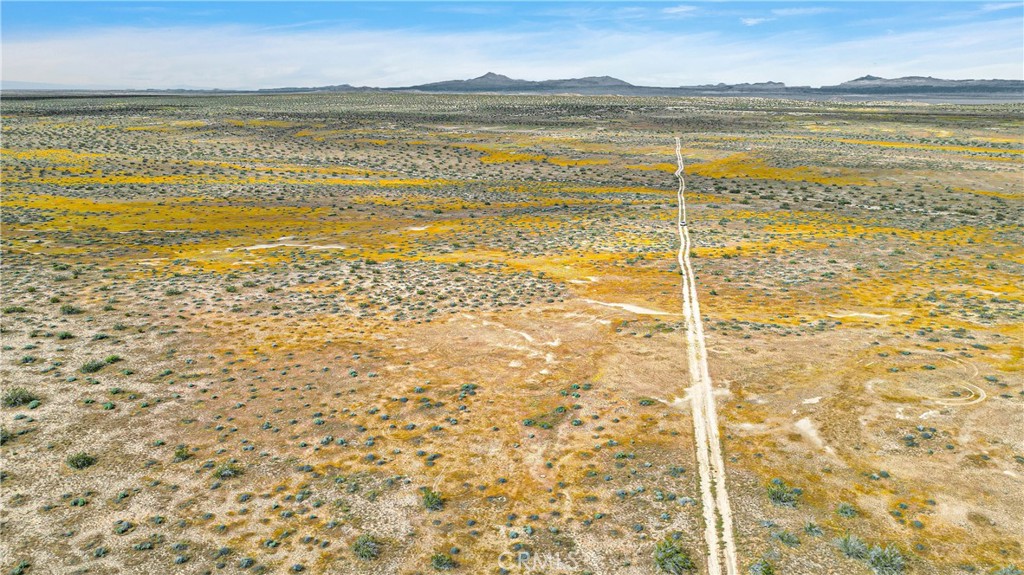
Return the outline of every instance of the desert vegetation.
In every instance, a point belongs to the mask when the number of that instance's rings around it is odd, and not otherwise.
[[[682,139],[692,259],[707,339],[741,568],[745,573],[1019,574],[1024,501],[1021,194],[1024,151],[1019,106],[824,102],[742,99],[310,93],[290,95],[218,95],[4,99],[1,312],[2,569],[12,572],[169,573],[700,573],[705,565],[679,283],[674,136]]]

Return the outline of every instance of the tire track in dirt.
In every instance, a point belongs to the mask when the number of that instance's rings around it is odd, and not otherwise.
[[[707,362],[707,352],[694,276],[689,255],[690,241],[686,216],[684,169],[680,138],[674,139],[678,167],[675,174],[679,181],[678,190],[677,230],[680,243],[678,258],[682,280],[683,309],[687,336],[687,354],[691,386],[690,391],[704,522],[704,535],[707,548],[706,559],[708,575],[739,575],[733,531],[733,523],[727,488],[713,388]]]

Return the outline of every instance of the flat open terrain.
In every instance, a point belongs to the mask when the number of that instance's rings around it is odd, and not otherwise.
[[[792,574],[1018,573],[1024,568],[1024,123],[1021,105],[842,104],[753,99],[348,94],[4,99],[2,136],[2,510],[0,567],[31,573],[433,573],[654,574],[654,545],[666,539],[705,572],[705,527],[694,428],[679,259],[675,136],[686,165],[687,228],[717,413],[740,572]]]

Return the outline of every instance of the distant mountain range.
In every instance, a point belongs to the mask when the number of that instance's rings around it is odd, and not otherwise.
[[[947,80],[930,77],[912,76],[890,79],[868,75],[834,86],[823,86],[819,89],[823,91],[874,93],[873,92],[892,93],[919,92],[1002,92],[1021,93],[1024,89],[1024,80]]]
[[[784,84],[773,82],[751,84],[666,87],[637,86],[616,78],[607,76],[537,81],[513,79],[506,76],[490,72],[482,76],[467,80],[453,80],[392,89],[402,91],[458,93],[488,92],[505,93],[569,93],[615,95],[667,95],[682,91],[774,91],[787,89]]]
[[[499,74],[489,72],[480,77],[464,80],[452,80],[405,87],[391,88],[356,87],[344,85],[309,88],[284,88],[260,91],[264,92],[325,91],[375,91],[444,93],[557,94],[651,96],[740,95],[786,97],[877,96],[922,97],[934,96],[995,97],[1001,99],[1024,100],[1024,80],[949,80],[917,76],[888,79],[869,75],[836,85],[815,88],[808,86],[788,86],[780,82],[701,85],[670,87],[637,86],[610,76],[589,77],[538,81],[515,79]]]
[[[479,92],[483,91],[512,92],[520,91],[533,92],[559,92],[581,90],[590,92],[597,91],[613,93],[619,90],[628,90],[638,88],[624,81],[609,76],[591,77],[572,79],[533,81],[514,79],[502,75],[489,72],[484,75],[474,79],[444,81],[399,89],[432,92]]]
[[[815,88],[808,86],[788,86],[779,82],[701,85],[670,87],[637,86],[613,77],[605,76],[537,81],[515,79],[499,74],[489,72],[479,77],[465,80],[452,80],[397,88],[356,87],[346,84],[315,87],[291,87],[256,90],[261,93],[328,92],[400,92],[447,93],[546,94],[616,95],[629,96],[752,96],[806,98],[876,98],[889,96],[904,99],[990,99],[1000,101],[1024,101],[1024,80],[950,80],[918,76],[912,76],[889,79],[868,75],[836,85]],[[116,91],[120,93],[169,93],[186,92],[243,93],[247,91],[178,89],[174,90],[138,90]],[[23,82],[3,82],[3,91],[42,90],[44,85],[31,86]],[[53,87],[49,90],[67,90],[71,87]]]

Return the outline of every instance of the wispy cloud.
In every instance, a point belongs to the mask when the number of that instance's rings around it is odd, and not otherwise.
[[[773,15],[784,17],[817,15],[836,12],[837,8],[826,7],[822,7],[808,7],[786,8],[774,9],[771,11]]]
[[[491,16],[501,14],[507,12],[507,8],[503,6],[472,4],[442,4],[431,7],[431,11],[441,13],[448,13],[474,15]]]
[[[312,20],[308,21],[287,23],[269,26],[263,26],[258,28],[254,28],[254,32],[268,32],[280,30],[301,29],[317,27],[322,27],[328,24],[337,24],[337,21],[325,20]]]
[[[690,5],[676,5],[678,6],[666,7],[661,10],[662,13],[670,15],[691,15],[698,11],[698,7]]]
[[[1021,9],[1024,5],[1018,2],[1014,3],[988,3],[981,6],[980,11],[985,12],[985,13],[999,11],[1016,8]]]
[[[650,18],[652,13],[651,9],[641,6],[619,5],[588,5],[582,1],[578,3],[562,6],[543,8],[534,13],[538,16],[551,19],[552,23],[556,23],[561,26],[574,26],[601,23],[618,23],[628,20],[642,20]]]
[[[758,18],[752,17],[740,18],[740,21],[746,26],[755,26],[771,21],[775,20],[775,18],[770,18],[762,17]]]
[[[157,6],[145,5],[141,6],[135,5],[114,5],[105,8],[108,10],[129,13],[141,13],[145,14],[150,13],[169,13],[169,8],[162,6]]]
[[[958,21],[971,20],[979,18],[998,17],[996,13],[1011,9],[1017,9],[1020,13],[1024,13],[1024,3],[1000,3],[972,4],[956,4],[965,9],[951,11],[943,13],[933,18],[938,21]]]
[[[989,21],[948,23],[925,31],[885,33],[882,29],[853,39],[838,40],[823,31],[765,28],[771,35],[745,36],[726,30],[690,32],[673,27],[660,30],[593,25],[510,31],[443,32],[409,28],[372,31],[334,26],[322,29],[263,29],[253,26],[187,26],[156,28],[115,27],[44,36],[5,36],[3,40],[2,74],[5,80],[70,85],[100,84],[129,88],[152,88],[188,86],[226,89],[339,84],[401,86],[454,78],[469,78],[490,71],[532,80],[608,74],[636,84],[668,86],[724,82],[782,81],[792,85],[834,84],[869,73],[887,77],[926,75],[951,78],[1022,78],[1021,18],[1008,17]],[[668,56],[683,53],[689,54],[684,66]]]

